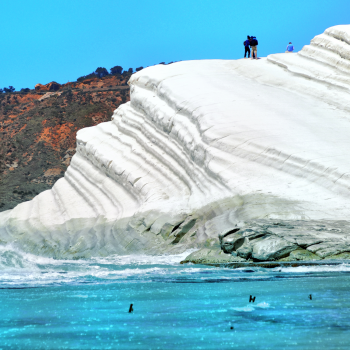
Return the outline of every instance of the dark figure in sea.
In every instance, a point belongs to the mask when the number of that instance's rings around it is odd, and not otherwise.
[[[245,48],[244,58],[246,58],[246,57],[247,53],[248,55],[247,57],[250,58],[250,46],[249,48],[250,42],[250,36],[247,36],[247,40],[244,41],[243,44]]]

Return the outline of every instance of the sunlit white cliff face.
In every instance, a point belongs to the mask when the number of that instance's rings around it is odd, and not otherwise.
[[[347,220],[350,208],[350,25],[331,27],[314,39],[298,53],[274,54],[259,60],[209,60],[180,62],[166,66],[160,65],[147,68],[133,75],[130,81],[131,101],[119,107],[114,113],[110,122],[81,130],[77,133],[77,152],[64,176],[49,190],[9,211],[0,214],[0,243],[13,242],[24,250],[57,258],[144,252],[151,254],[183,251],[189,248],[209,246],[222,234],[240,222],[258,219],[307,220]]]

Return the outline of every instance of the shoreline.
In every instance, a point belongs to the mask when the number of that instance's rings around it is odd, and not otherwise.
[[[333,265],[331,266],[340,265],[346,263],[350,264],[350,260],[323,260],[319,261],[290,261],[286,262],[278,261],[256,262],[240,262],[218,263],[206,263],[202,265],[205,265],[219,267],[225,267],[234,269],[238,268],[247,267],[260,267],[265,268],[288,267],[312,266],[325,265]],[[184,264],[187,262],[180,262],[180,264]],[[197,263],[191,262],[195,264],[201,264]]]

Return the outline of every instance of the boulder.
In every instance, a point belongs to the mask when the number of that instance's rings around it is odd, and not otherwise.
[[[250,258],[252,254],[253,248],[248,238],[244,238],[244,242],[243,243],[236,251],[238,256],[244,258],[244,259],[248,259]]]
[[[35,85],[35,90],[39,92],[41,92],[56,91],[60,89],[61,85],[53,81],[45,85],[43,85],[39,83]]]
[[[52,82],[46,85],[49,89],[49,91],[56,91],[60,89],[61,85],[55,82]]]
[[[234,232],[223,237],[219,236],[222,250],[226,253],[229,254],[236,250],[241,246],[242,246],[245,240],[245,236],[244,238],[241,233],[237,232],[237,228]]]
[[[273,260],[277,260],[282,258],[288,255],[292,251],[297,249],[298,247],[297,245],[276,236],[271,235],[264,237],[253,244],[253,250],[252,255],[253,259],[262,261]]]

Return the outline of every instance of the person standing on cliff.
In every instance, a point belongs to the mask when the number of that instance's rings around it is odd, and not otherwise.
[[[286,53],[292,53],[294,49],[294,45],[293,47],[292,42],[289,42],[289,43],[286,49]]]
[[[255,56],[255,59],[259,59],[257,57],[257,49],[258,41],[255,36],[251,36],[250,39],[250,46],[252,51],[252,55],[251,59],[254,59]]]
[[[250,36],[247,36],[247,40],[244,41],[243,44],[245,48],[244,58],[246,58],[246,54],[248,59],[249,57],[250,59],[250,46],[249,48],[250,42]]]

